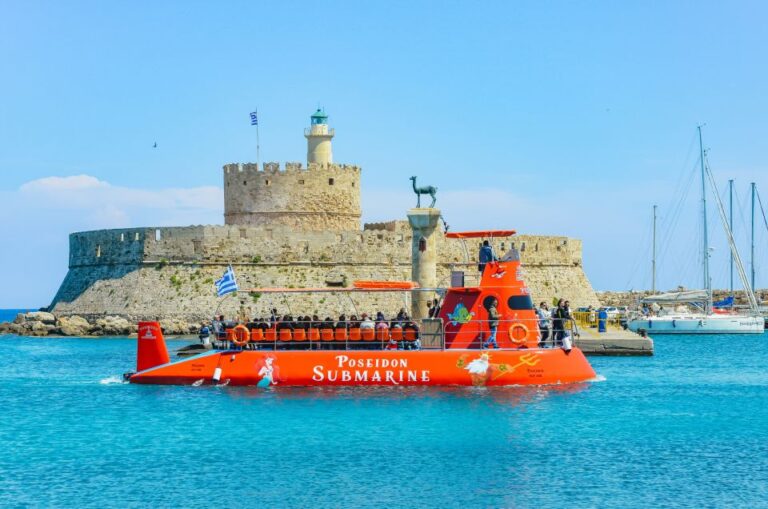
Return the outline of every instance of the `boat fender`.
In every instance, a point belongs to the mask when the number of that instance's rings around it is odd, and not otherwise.
[[[212,380],[216,382],[220,381],[221,378],[222,370],[220,367],[216,367],[213,374],[212,379]]]
[[[250,339],[250,332],[245,325],[239,324],[234,329],[234,336],[233,343],[238,346],[242,347],[248,343]]]
[[[509,337],[513,344],[518,345],[522,345],[526,343],[527,338],[529,330],[524,324],[519,323],[515,323],[510,326],[508,333],[509,333]],[[521,334],[517,331],[522,331],[522,334]]]
[[[567,353],[569,353],[572,349],[571,335],[567,334],[563,336],[562,341],[562,349]]]
[[[673,327],[676,327],[676,320],[673,319],[672,322]]]

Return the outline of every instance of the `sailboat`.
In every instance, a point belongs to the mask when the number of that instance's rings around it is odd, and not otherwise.
[[[650,306],[649,313],[633,317],[628,322],[627,327],[634,332],[644,331],[653,334],[734,334],[753,333],[758,334],[764,332],[764,319],[759,313],[757,301],[747,277],[721,202],[715,184],[711,170],[706,163],[701,134],[701,125],[698,129],[700,151],[703,217],[703,245],[702,243],[704,289],[684,292],[672,292],[654,295],[642,299],[641,303]],[[749,302],[750,312],[743,314],[724,313],[716,309],[713,305],[711,280],[709,268],[710,245],[708,241],[706,187],[707,179],[710,182],[733,258]],[[679,311],[674,308],[681,305],[694,305],[697,311]],[[675,311],[664,311],[665,304]]]

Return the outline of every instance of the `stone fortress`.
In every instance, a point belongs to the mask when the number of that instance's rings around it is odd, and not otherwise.
[[[412,244],[414,232],[406,219],[361,225],[360,166],[333,164],[331,140],[335,134],[322,110],[311,115],[311,126],[304,131],[308,146],[306,169],[300,163],[237,164],[224,165],[224,225],[129,228],[72,233],[70,237],[69,270],[49,309],[58,316],[79,315],[92,319],[112,314],[132,320],[143,319],[185,320],[193,323],[208,319],[217,311],[231,317],[245,309],[254,316],[265,316],[273,306],[281,313],[330,315],[382,311],[389,315],[406,306],[409,296],[398,293],[355,294],[352,300],[347,292],[329,293],[273,294],[242,291],[262,287],[298,288],[347,287],[355,280],[412,280]],[[572,307],[599,303],[583,270],[581,241],[570,238],[522,235],[494,243],[497,254],[513,246],[519,250],[525,271],[524,277],[536,302],[562,296],[571,300]],[[438,233],[429,244],[436,252],[436,285],[448,286],[452,263],[475,262],[477,243],[469,242],[465,250],[461,241],[446,239]],[[213,283],[232,264],[241,290],[237,297],[217,298]],[[402,192],[411,192],[405,181]],[[436,209],[414,209],[439,213]]]

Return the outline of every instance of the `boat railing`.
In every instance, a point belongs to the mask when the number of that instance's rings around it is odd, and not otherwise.
[[[450,287],[456,288],[467,287],[475,287],[479,286],[482,274],[477,263],[449,263],[450,275]]]
[[[571,337],[571,342],[580,335],[578,323],[572,318],[564,319],[562,326],[556,325],[552,319],[548,318],[544,321],[537,317],[529,318],[516,318],[504,318],[499,320],[496,332],[496,343],[500,345],[506,344],[512,344],[512,349],[540,347],[538,348],[555,348],[563,346],[563,339],[566,335]],[[469,341],[458,340],[464,349],[480,349],[494,347],[489,340],[491,333],[490,320],[472,320],[462,324],[462,331],[454,331],[451,326],[458,323],[448,320],[445,341],[449,345],[462,335],[465,339],[468,331],[471,337]],[[506,347],[500,346],[501,350]]]
[[[476,349],[491,348],[554,348],[562,346],[564,337],[569,335],[573,339],[579,336],[577,319],[566,319],[561,327],[549,320],[545,326],[538,317],[528,318],[500,318],[496,328],[496,346],[489,339],[492,331],[489,320],[449,321],[445,324],[441,318],[429,318],[401,323],[394,321],[372,329],[352,326],[328,328],[313,327],[314,322],[307,328],[297,327],[298,322],[291,322],[293,328],[277,325],[265,329],[254,327],[248,331],[248,339],[236,336],[235,328],[229,328],[219,337],[215,338],[213,347],[217,349],[276,350],[444,350],[448,348]]]
[[[373,328],[350,324],[344,327],[336,327],[330,328],[317,322],[310,322],[306,328],[302,322],[292,322],[288,325],[277,323],[265,329],[254,324],[248,327],[248,338],[238,337],[236,327],[227,328],[213,339],[213,348],[220,349],[294,350],[386,350],[441,350],[445,349],[445,338],[443,322],[441,318],[428,318],[419,320],[397,321],[385,322],[386,326],[379,324],[374,324]]]

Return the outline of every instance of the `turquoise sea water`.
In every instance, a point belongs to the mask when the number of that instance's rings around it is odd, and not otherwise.
[[[13,321],[16,317],[18,313],[25,313],[29,311],[35,311],[38,309],[0,309],[0,322]]]
[[[568,387],[485,389],[276,389],[138,386],[121,383],[121,374],[134,368],[135,341],[123,338],[94,339],[4,338],[0,340],[0,507],[429,507],[768,507],[768,337],[658,337],[653,358],[590,358],[604,381]],[[169,341],[171,349],[187,342]]]

